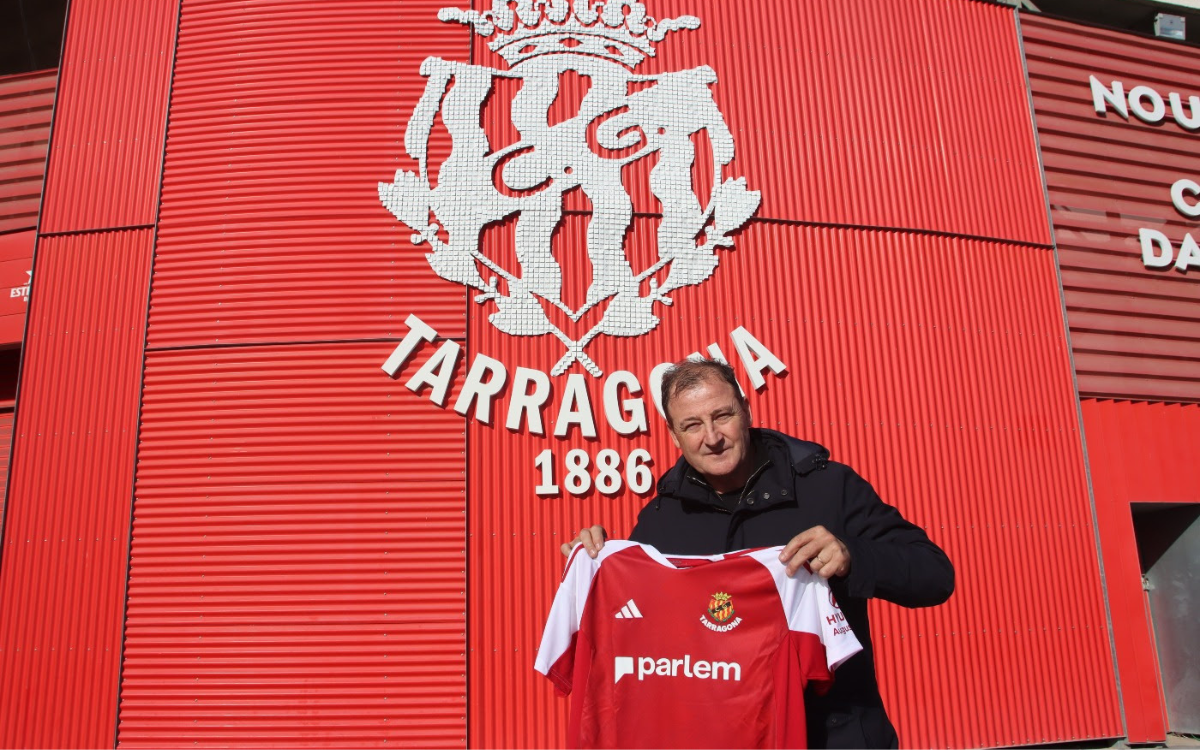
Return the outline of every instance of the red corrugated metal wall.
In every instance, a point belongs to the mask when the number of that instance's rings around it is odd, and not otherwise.
[[[55,92],[57,69],[19,75],[0,77],[0,233],[35,228],[37,222]]]
[[[463,422],[457,416],[430,409],[378,372],[389,347],[374,343],[315,344],[156,351],[148,354],[133,538],[120,721],[120,746],[283,746],[416,747],[462,745],[465,726],[465,675]]]
[[[121,746],[465,746],[466,736],[465,426],[458,415],[430,408],[380,370],[414,312],[446,335],[464,337],[463,289],[429,282],[425,258],[410,251],[409,235],[379,203],[377,183],[391,179],[403,153],[403,127],[425,84],[416,72],[425,57],[467,51],[466,32],[435,20],[442,2],[379,0],[329,3],[184,1],[180,22],[151,305],[129,589],[128,626],[119,733]]]
[[[64,124],[54,139],[43,232],[84,231],[44,240],[46,317],[31,347],[14,463],[0,603],[27,616],[0,619],[0,743],[24,745],[136,745],[466,745],[560,746],[565,706],[532,671],[533,652],[562,561],[555,548],[586,521],[626,533],[645,494],[535,496],[542,450],[563,486],[567,450],[649,451],[657,475],[675,456],[655,415],[648,434],[626,439],[604,424],[601,380],[581,374],[600,431],[596,439],[539,437],[501,427],[509,392],[500,395],[488,427],[403,387],[434,347],[429,344],[391,381],[378,370],[416,315],[467,349],[455,389],[477,353],[547,373],[562,352],[559,343],[502,336],[463,288],[436,278],[406,229],[379,205],[375,186],[409,163],[403,130],[427,81],[417,73],[426,56],[504,66],[462,28],[436,21],[444,1],[355,0],[324,5],[282,0],[182,0],[160,203],[155,200],[176,5],[162,1],[125,15],[101,0],[75,0],[63,74]],[[881,686],[907,746],[990,746],[1117,736],[1121,732],[1068,359],[1013,12],[973,0],[922,0],[880,13],[872,2],[756,3],[735,12],[719,0],[661,0],[649,9],[657,17],[697,14],[704,26],[670,36],[640,73],[712,65],[720,79],[712,91],[736,138],[738,157],[724,176],[745,176],[764,204],[707,284],[677,291],[657,330],[637,339],[600,338],[586,350],[607,371],[630,370],[648,390],[650,367],[717,343],[740,370],[729,332],[742,325],[790,367],[751,399],[759,423],[825,442],[947,548],[959,567],[959,591],[947,606],[918,613],[875,605]],[[44,586],[55,571],[84,572],[68,535],[34,548],[35,533],[63,520],[106,531],[78,548],[100,562],[84,585]],[[655,208],[631,168],[629,186],[640,208],[628,253],[639,264],[654,257]],[[130,490],[134,495],[120,722],[113,725],[125,550]],[[582,269],[586,208],[578,205],[559,236],[564,266]],[[104,322],[68,351],[54,326],[86,313]],[[545,418],[552,431],[568,377],[553,378]],[[39,444],[56,439],[71,471],[37,458]],[[130,486],[137,394],[143,395],[136,481]],[[145,352],[141,337],[151,248],[155,259]],[[438,163],[450,145],[440,125],[430,146]],[[109,433],[86,433],[92,408]],[[60,506],[87,491],[86,511]],[[1028,570],[1029,558],[1056,562]]]
[[[650,368],[716,343],[741,372],[729,332],[743,325],[791,368],[751,399],[758,423],[825,442],[946,547],[959,566],[959,591],[947,606],[918,613],[876,605],[880,677],[886,699],[907,746],[980,746],[1067,741],[1122,734],[1060,302],[1012,11],[973,2],[927,0],[880,12],[871,3],[759,3],[733,11],[717,2],[660,2],[649,9],[656,17],[699,16],[701,30],[671,35],[638,73],[712,65],[719,80],[711,89],[735,137],[738,155],[725,174],[764,192],[761,210],[705,285],[677,291],[657,330],[634,340],[600,337],[586,350],[606,372],[628,369],[648,392]],[[472,420],[468,430],[470,491],[471,741],[479,747],[557,746],[565,736],[565,705],[530,667],[562,561],[556,548],[584,524],[600,522],[624,536],[647,494],[535,496],[544,466],[534,463],[548,449],[557,484],[564,486],[567,450],[582,449],[594,466],[601,451],[613,448],[625,466],[634,449],[648,449],[657,476],[677,455],[655,415],[648,435],[624,438],[604,423],[602,381],[582,374],[597,422],[598,436],[541,437],[503,427],[517,366],[548,372],[563,351],[556,339],[511,339],[487,324],[491,307],[470,306],[469,350],[502,361],[510,379],[486,426]],[[637,269],[657,258],[653,235],[658,219],[635,170],[626,171],[635,206],[650,213],[635,220],[628,253]],[[582,294],[588,280],[582,246],[585,205],[558,235],[558,259],[578,269],[573,294]],[[543,416],[551,433],[569,381],[555,377]],[[477,42],[473,61],[502,68],[504,63]],[[505,132],[501,110],[484,118],[493,139]],[[400,376],[415,372],[434,347],[428,345]],[[1054,562],[1029,570],[1028,559]]]
[[[57,69],[0,78],[0,345],[20,343],[24,332],[27,295],[20,294],[23,288],[27,291],[38,218],[57,76]]]
[[[1103,115],[1095,112],[1091,76],[1111,92],[1114,81],[1122,83],[1126,106],[1137,86],[1152,89],[1140,105],[1151,109],[1154,94],[1167,102],[1172,91],[1183,97],[1185,116],[1193,113],[1185,102],[1200,94],[1200,76],[1193,47],[1022,14],[1022,29],[1058,249],[1080,395],[1090,397],[1200,402],[1200,302],[1196,301],[1200,263],[1182,272],[1172,267],[1151,270],[1143,265],[1139,233],[1144,227],[1166,235],[1177,258],[1189,233],[1196,236],[1197,220],[1181,214],[1172,204],[1171,187],[1179,179],[1196,179],[1200,172],[1199,134],[1174,122],[1171,105],[1164,104],[1165,119],[1153,125],[1131,114],[1124,119],[1110,103]]]
[[[1193,446],[1200,440],[1200,405],[1151,403],[1085,399],[1082,408],[1098,519],[1102,541],[1106,581],[1113,617],[1113,630],[1130,742],[1164,742],[1167,730],[1154,636],[1150,627],[1130,503],[1200,503],[1200,473],[1196,469]]]
[[[72,2],[59,79],[59,98],[48,164],[48,182],[38,229],[45,233],[153,225],[156,218],[165,121],[178,5],[178,0],[140,0],[134,7],[118,0],[91,0]]]
[[[65,39],[35,260],[36,283],[31,291],[0,573],[0,746],[93,747],[111,745],[115,733],[129,530],[143,348],[167,92],[177,4],[172,0],[143,1],[133,13],[127,4],[101,0],[73,0]]]
[[[0,234],[0,346],[20,344],[24,335],[25,321],[28,304],[28,294],[31,278],[32,258],[36,240],[36,231],[32,228],[26,231],[17,231]]]
[[[149,230],[126,230],[42,238],[38,251],[38,283],[35,287],[24,354],[5,527],[0,590],[0,745],[15,747],[98,747],[111,745],[114,732],[142,346],[153,233]],[[46,184],[53,190],[53,173]]]
[[[946,549],[958,566],[958,591],[947,605],[916,613],[885,605],[873,607],[882,691],[907,747],[973,747],[1060,741],[1121,734],[1095,547],[1051,254],[1047,249],[865,230],[822,229],[755,224],[701,294],[679,297],[658,331],[647,336],[633,352],[617,344],[595,352],[636,374],[645,387],[650,367],[717,343],[736,362],[728,331],[743,324],[790,366],[791,374],[750,399],[758,424],[820,441],[863,474]],[[586,523],[605,522],[617,537],[626,534],[644,497],[589,495],[535,499],[535,456],[552,447],[561,485],[567,448],[582,448],[594,459],[602,448],[650,450],[656,474],[673,462],[675,452],[655,416],[650,435],[626,441],[605,427],[598,413],[599,440],[558,440],[510,433],[501,426],[507,405],[500,399],[494,427],[471,426],[472,738],[482,746],[557,746],[565,735],[565,705],[530,667],[562,561],[554,548]],[[470,331],[480,349],[514,367],[545,368],[555,352],[504,343],[482,323]],[[741,296],[736,314],[710,314],[720,300]],[[600,412],[600,383],[590,382],[591,401]],[[506,604],[516,598],[530,601],[519,614]],[[553,405],[545,416],[550,430],[556,417]]]
[[[9,472],[9,465],[13,423],[13,413],[10,408],[0,411],[0,477],[6,488]],[[0,498],[0,517],[3,517],[4,498]]]

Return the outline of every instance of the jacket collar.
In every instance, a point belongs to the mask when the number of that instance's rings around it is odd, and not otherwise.
[[[777,504],[796,500],[787,493],[794,490],[794,476],[802,476],[824,468],[829,458],[829,451],[815,442],[804,441],[770,429],[751,428],[750,432],[758,465],[743,493],[743,498],[754,501],[751,505],[757,510]],[[657,485],[658,497],[671,496],[682,500],[712,505],[719,505],[716,494],[699,473],[680,457],[672,468],[662,476]]]

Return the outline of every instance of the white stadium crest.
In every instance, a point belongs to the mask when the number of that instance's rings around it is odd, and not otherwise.
[[[594,377],[604,373],[584,350],[598,336],[636,337],[656,328],[655,304],[672,305],[671,292],[707,281],[719,263],[717,248],[733,248],[732,235],[757,212],[762,195],[747,189],[745,179],[720,179],[734,155],[733,138],[708,88],[718,80],[709,66],[651,76],[631,73],[669,32],[698,29],[700,20],[691,16],[658,20],[648,17],[643,3],[630,0],[494,0],[489,12],[442,8],[439,20],[470,25],[512,67],[504,70],[429,57],[420,68],[428,83],[405,132],[405,150],[419,164],[418,172],[398,170],[393,183],[379,183],[380,201],[413,232],[412,244],[430,246],[426,258],[439,277],[478,290],[475,303],[495,303],[488,320],[500,331],[515,336],[556,336],[567,350],[551,371],[557,377],[578,361]],[[551,238],[563,218],[563,195],[579,187],[593,205],[585,243],[593,279],[580,308],[574,310],[563,301],[563,271],[552,252]],[[649,189],[663,206],[657,233],[657,261],[642,270],[631,267],[624,241],[634,218],[633,202],[621,179],[624,166],[657,153],[658,162],[649,172]],[[522,85],[511,103],[512,122],[519,141],[493,151],[482,123],[482,110],[498,78],[517,79]],[[481,251],[484,228],[514,216],[517,269],[504,268]],[[591,80],[576,116],[551,125],[550,111],[567,70]],[[693,186],[694,134],[704,132],[712,143],[714,187],[703,203]],[[452,149],[431,184],[427,143],[438,113],[450,134]],[[551,321],[543,303],[563,312],[573,323],[601,304],[602,319],[576,340]],[[590,127],[600,148],[625,153],[619,158],[600,156],[589,143]]]

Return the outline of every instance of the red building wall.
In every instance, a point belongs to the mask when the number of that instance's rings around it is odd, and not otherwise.
[[[1200,134],[1175,122],[1169,99],[1172,92],[1181,97],[1185,115],[1191,112],[1190,98],[1200,92],[1200,77],[1191,47],[1022,14],[1022,31],[1060,263],[1079,390],[1082,397],[1189,402],[1200,401],[1200,382],[1194,377],[1200,357],[1200,304],[1196,299],[1200,263],[1177,265],[1185,240],[1198,221],[1173,207],[1172,186],[1181,179],[1195,180],[1200,172],[1200,159],[1196,147]],[[1162,234],[1171,244],[1171,263],[1162,267],[1146,267],[1139,235],[1144,229]],[[1092,79],[1111,93],[1115,82],[1122,87],[1124,116],[1117,105],[1101,101],[1098,113]],[[1158,96],[1164,105],[1157,121],[1144,121],[1128,106],[1131,95],[1148,111]]]
[[[467,44],[464,30],[437,22],[435,2],[241,3],[186,0],[180,14],[148,330],[140,446],[132,534],[126,644],[118,739],[121,746],[464,746],[466,742],[466,621],[464,426],[458,415],[428,408],[379,370],[413,312],[462,340],[464,291],[428,282],[424,257],[402,254],[408,235],[379,203],[377,185],[396,171],[406,121],[424,85],[415,71],[425,57]]]
[[[620,435],[603,415],[604,381],[578,366],[549,376],[565,347],[555,337],[509,337],[489,323],[497,302],[436,276],[408,229],[380,204],[379,184],[416,165],[405,153],[406,126],[428,81],[419,71],[428,56],[500,68],[505,64],[464,27],[436,20],[446,2],[374,0],[329,4],[184,0],[114,17],[105,3],[78,1],[72,15],[43,225],[48,305],[31,341],[14,458],[0,606],[30,612],[1,625],[0,723],[10,744],[337,746],[554,746],[563,743],[565,706],[532,671],[533,654],[562,561],[556,547],[585,523],[601,522],[623,536],[648,494],[631,490],[626,469],[639,448],[655,476],[676,456],[647,396],[653,367],[716,344],[744,378],[757,423],[823,442],[947,549],[959,568],[958,593],[943,607],[915,612],[873,604],[882,692],[907,746],[994,746],[1121,736],[1122,730],[1058,284],[1013,11],[973,0],[920,0],[879,13],[875,3],[755,3],[737,13],[718,0],[651,2],[655,17],[698,16],[700,29],[669,35],[639,74],[711,66],[718,81],[709,89],[734,138],[736,156],[720,178],[744,177],[763,202],[707,281],[675,291],[651,333],[597,338],[585,350],[605,375],[627,369],[639,381],[647,430]],[[581,299],[591,278],[585,236],[594,208],[574,194],[552,250],[566,272],[566,299]],[[638,270],[655,263],[661,208],[647,191],[644,164],[622,173],[637,213],[625,251]],[[546,434],[505,424],[518,366],[547,374]],[[473,363],[498,362],[510,378],[486,420],[453,409]],[[571,494],[566,482],[568,453],[621,460],[622,490]],[[461,346],[444,402],[406,386],[439,346]],[[589,396],[597,434],[554,436],[568,385]],[[742,328],[784,365],[754,388],[731,334]],[[494,148],[506,145],[512,88],[499,87],[480,117]],[[388,376],[381,366],[420,319],[438,333]],[[64,521],[99,533],[82,553],[34,537]],[[487,230],[482,247],[493,264],[514,263],[512,218]],[[95,690],[76,722],[65,721],[60,697],[74,684]],[[434,118],[430,162],[441,166],[451,149],[444,118]],[[78,553],[102,562],[85,586],[46,587],[83,569]],[[577,340],[602,316],[601,308],[575,323],[553,318]],[[74,662],[64,648],[103,648],[104,659]],[[100,376],[71,378],[77,350]],[[583,98],[577,81],[563,87],[563,112]],[[79,322],[82,343],[56,332],[70,321]],[[66,466],[37,459],[48,442]],[[697,166],[691,177],[706,186],[716,177]],[[536,492],[550,470],[559,491]],[[85,605],[67,618],[68,593]],[[112,186],[118,162],[130,185]],[[110,49],[132,34],[141,46]]]
[[[1199,123],[1188,125],[1192,99],[1200,90],[1193,49],[1184,46],[1022,14],[1022,28],[1054,226],[1083,417],[1128,738],[1131,742],[1163,742],[1167,729],[1157,659],[1142,582],[1131,504],[1143,502],[1200,502],[1200,472],[1183,456],[1196,424],[1194,403],[1200,398],[1195,374],[1200,363],[1200,307],[1196,300],[1200,258],[1189,264],[1184,249],[1197,221],[1178,207],[1171,191],[1200,173],[1195,147]],[[1148,231],[1159,235],[1171,245],[1170,264],[1146,263],[1141,236]],[[1161,255],[1162,245],[1151,245],[1152,255]],[[1185,209],[1194,199],[1183,195]]]
[[[744,377],[729,333],[742,325],[789,366],[784,378],[766,372],[766,386],[749,396],[757,423],[825,443],[948,550],[959,570],[958,591],[947,605],[920,613],[874,605],[881,685],[905,746],[981,746],[1065,741],[1122,734],[1062,313],[1013,14],[992,5],[934,1],[878,12],[869,4],[762,3],[743,16],[716,2],[656,3],[660,18],[689,13],[701,18],[700,30],[669,36],[644,68],[657,72],[710,64],[718,77],[712,93],[735,136],[736,154],[724,177],[746,176],[748,187],[763,192],[763,205],[705,284],[679,291],[655,331],[634,340],[598,338],[588,349],[602,369],[631,371],[648,394],[651,369],[716,343]],[[602,381],[584,376],[597,421],[597,436],[551,434],[567,384],[552,378],[544,436],[506,427],[509,388],[497,398],[490,424],[471,421],[468,432],[471,688],[471,739],[477,746],[555,746],[566,733],[565,703],[530,668],[563,561],[553,550],[583,526],[599,522],[623,537],[650,494],[589,492],[537,497],[547,450],[561,490],[570,449],[583,451],[594,467],[602,451],[614,451],[625,468],[636,449],[649,452],[656,476],[676,458],[661,420],[651,414],[648,433],[625,438],[604,423]],[[469,305],[468,349],[503,362],[511,381],[518,367],[549,372],[563,350],[558,341],[500,335],[485,317],[494,308]],[[659,209],[632,168],[624,176],[639,214],[628,245],[636,270],[653,263]],[[561,263],[587,267],[581,248],[590,207],[579,200],[558,238]],[[504,99],[497,94],[483,114],[494,144],[504,144]],[[477,40],[473,61],[503,68],[505,63]],[[435,348],[428,345],[399,376],[409,378]],[[1028,586],[1028,559],[1038,559],[1038,586]],[[574,299],[582,299],[589,277],[575,279]],[[496,232],[495,258],[502,256],[506,228]]]
[[[1082,403],[1091,472],[1103,551],[1107,591],[1113,615],[1113,631],[1130,742],[1164,742],[1168,730],[1158,660],[1142,579],[1142,573],[1131,510],[1131,503],[1200,503],[1200,473],[1196,473],[1189,449],[1200,433],[1200,405],[1084,399]]]
[[[95,0],[72,2],[59,78],[33,272],[39,280],[30,293],[29,318],[21,366],[20,407],[16,413],[0,572],[0,744],[13,746],[99,747],[113,742],[122,644],[130,513],[156,200],[177,3],[148,1],[130,13],[127,4]]]

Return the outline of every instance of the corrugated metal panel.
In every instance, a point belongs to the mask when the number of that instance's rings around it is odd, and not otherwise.
[[[1200,440],[1200,405],[1145,403],[1086,399],[1082,402],[1090,462],[1095,482],[1106,494],[1132,502],[1200,502],[1200,475],[1193,461],[1194,447]],[[1129,461],[1131,448],[1137,451],[1137,461]]]
[[[723,0],[653,0],[647,9],[656,19],[691,14],[701,18],[700,30],[673,33],[658,45],[658,55],[639,66],[637,73],[658,73],[710,65],[719,77],[711,91],[737,141],[737,156],[727,175],[745,175],[751,187],[764,191],[759,217],[839,224],[919,229],[1044,244],[1051,242],[1012,9],[961,0],[924,0],[895,4],[882,13],[872,0],[764,1],[731,5]],[[477,42],[474,62],[504,68],[504,61]],[[639,210],[657,211],[644,194],[634,198]]]
[[[147,229],[43,238],[38,249],[38,271],[24,352],[20,412],[17,418],[0,579],[0,732],[0,745],[14,747],[101,747],[113,743],[142,354],[153,233]]]
[[[37,225],[57,76],[57,69],[26,74],[0,77],[0,233],[25,229],[34,229]]]
[[[1109,596],[1129,742],[1164,742],[1167,728],[1153,632],[1150,627],[1130,503],[1200,503],[1200,475],[1194,460],[1194,447],[1200,439],[1200,405],[1145,403],[1084,399],[1082,407]]]
[[[72,3],[65,38],[53,140],[48,167],[49,175],[39,228],[42,233],[150,225],[155,221],[170,73],[179,0],[143,0],[134,9],[119,0],[94,0]]]
[[[4,482],[3,486],[7,487],[12,438],[13,414],[12,410],[0,410],[0,479]],[[5,498],[0,497],[0,518],[4,517]]]
[[[147,359],[134,521],[119,737],[121,747],[197,746],[288,747],[465,747],[466,705],[463,425],[460,417],[431,408],[379,370],[392,345],[346,343],[338,344],[244,347],[151,353]]]
[[[301,3],[288,0],[236,4],[220,0],[190,0],[184,5],[175,73],[149,339],[151,347],[263,341],[381,338],[401,335],[407,315],[414,313],[445,335],[463,336],[463,288],[428,278],[424,253],[409,242],[410,232],[380,204],[377,184],[392,180],[397,167],[408,165],[403,146],[404,128],[426,84],[417,71],[426,56],[467,57],[467,31],[437,21],[440,0]]]
[[[36,230],[31,229],[24,231],[17,231],[0,234],[0,346],[8,344],[20,344],[24,333],[26,315],[28,304],[28,292],[31,279],[32,258],[36,240]]]
[[[753,222],[707,283],[676,293],[673,307],[655,309],[664,321],[656,331],[636,339],[602,339],[586,349],[606,371],[629,369],[647,389],[651,367],[718,343],[740,372],[729,333],[742,324],[786,363],[791,373],[751,397],[757,423],[819,441],[870,479],[881,493],[945,547],[958,566],[958,591],[947,605],[923,612],[873,606],[882,690],[907,747],[974,747],[1069,741],[1122,735],[1070,370],[1052,256],[1048,249],[895,232],[809,228]],[[649,449],[657,476],[677,455],[656,416],[647,435],[624,439],[603,422],[601,381],[585,375],[600,434],[597,439],[539,437],[503,429],[507,397],[498,399],[490,428],[473,422],[468,435],[470,470],[471,739],[480,747],[556,746],[564,742],[565,705],[531,666],[562,561],[555,548],[585,523],[604,522],[617,537],[627,534],[644,499],[630,495],[538,498],[536,456],[550,448],[561,486],[567,449],[583,448],[593,460],[606,447],[625,457],[636,447]],[[512,377],[518,365],[548,372],[563,350],[552,337],[517,339],[498,334],[474,308],[469,337],[472,350],[501,360]],[[654,219],[635,221],[630,257],[651,256]],[[557,377],[545,418],[551,430],[566,383]],[[564,247],[579,229],[567,222]]]
[[[1090,75],[1109,88],[1115,80],[1123,83],[1126,94],[1137,86],[1150,86],[1165,100],[1174,91],[1185,97],[1200,95],[1196,50],[1184,46],[1022,14],[1022,27],[1072,337],[1080,392],[1083,396],[1200,402],[1200,305],[1196,301],[1196,271],[1150,270],[1143,265],[1139,230],[1146,227],[1166,234],[1177,252],[1186,235],[1196,231],[1197,222],[1180,214],[1171,203],[1171,186],[1177,180],[1200,174],[1196,135],[1173,122],[1168,105],[1166,122],[1149,125],[1132,116],[1126,121],[1111,108],[1103,117],[1094,110]]]

